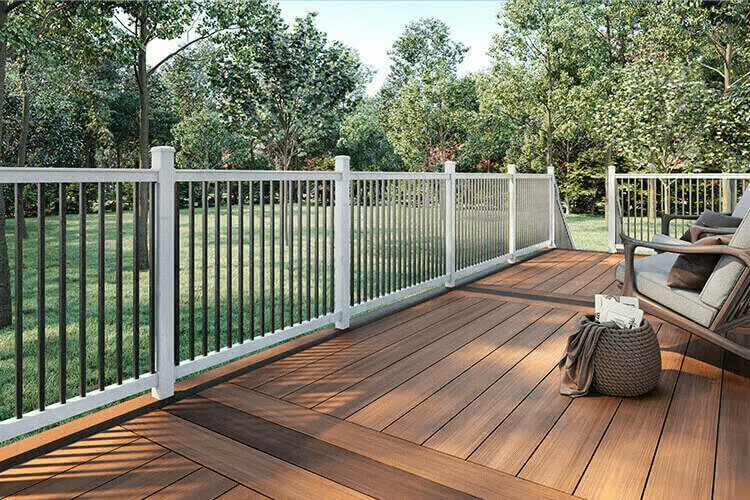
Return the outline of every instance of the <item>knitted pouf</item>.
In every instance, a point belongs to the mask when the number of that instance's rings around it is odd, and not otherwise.
[[[612,396],[627,397],[642,395],[654,389],[659,381],[661,373],[661,358],[659,345],[653,329],[649,323],[644,319],[640,327],[629,329],[605,328],[601,331],[593,358],[594,372],[592,387],[596,392]]]

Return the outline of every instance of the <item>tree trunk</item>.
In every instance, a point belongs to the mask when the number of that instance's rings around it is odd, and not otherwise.
[[[142,46],[138,49],[136,70],[136,74],[139,90],[139,147],[140,169],[150,169],[149,140],[150,131],[149,112],[149,91],[148,80],[149,76],[147,71],[145,46],[149,39],[147,5],[144,5],[143,12],[138,22],[138,27]],[[142,270],[149,269],[149,254],[147,232],[147,225],[149,217],[149,192],[148,185],[144,183],[141,187],[138,200],[140,211],[139,218],[136,222],[140,236],[137,251]]]
[[[0,183],[0,327],[11,325],[12,317],[10,275],[7,243],[6,236],[4,189],[4,185]],[[3,120],[5,97],[5,78],[7,54],[7,44],[4,37],[0,37],[0,162],[3,157],[3,140],[4,124]],[[0,31],[4,32],[7,24],[8,8],[7,1],[3,0],[0,3]]]

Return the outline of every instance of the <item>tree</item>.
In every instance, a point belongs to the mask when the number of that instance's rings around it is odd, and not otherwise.
[[[389,74],[380,95],[381,103],[381,121],[396,152],[401,156],[408,168],[431,168],[455,156],[466,134],[467,112],[476,112],[476,96],[473,79],[458,80],[457,69],[468,49],[461,43],[452,40],[447,26],[441,21],[434,18],[420,18],[408,24],[389,52],[391,63]]]
[[[368,73],[360,62],[356,53],[339,42],[328,43],[327,36],[315,27],[315,13],[297,19],[291,31],[283,22],[277,8],[269,10],[266,26],[259,35],[253,35],[254,43],[249,43],[246,33],[239,33],[228,43],[228,52],[218,65],[213,79],[222,90],[224,99],[224,112],[228,120],[244,120],[262,145],[271,163],[278,169],[287,170],[295,158],[306,153],[318,141],[337,130],[345,112],[353,107],[361,96]]]
[[[626,67],[620,84],[609,102],[608,111],[602,118],[605,132],[615,146],[633,166],[647,165],[654,172],[669,172],[692,169],[692,162],[700,158],[700,146],[709,111],[716,99],[716,91],[706,87],[695,75],[695,69],[683,64],[652,60],[642,60]]]
[[[397,157],[384,129],[380,125],[378,118],[380,101],[371,98],[362,100],[355,110],[354,110],[343,119],[340,129],[340,138],[338,142],[338,149],[342,154],[350,155],[353,168],[364,170],[388,171],[399,170],[402,166]]]
[[[263,0],[231,1],[209,0],[200,3],[194,0],[128,0],[115,3],[117,7],[113,13],[118,28],[116,32],[118,45],[121,49],[131,54],[131,61],[138,89],[139,105],[138,147],[140,167],[145,169],[150,168],[149,148],[151,143],[150,126],[150,78],[162,65],[194,44],[240,28],[251,29],[258,11],[262,10]],[[198,35],[179,46],[149,68],[146,61],[146,53],[149,43],[156,39],[173,40],[178,38],[189,29]],[[138,200],[141,216],[137,223],[140,234],[146,234],[148,215],[148,190],[142,189]],[[141,238],[137,253],[144,269],[148,268],[148,247],[147,238]]]

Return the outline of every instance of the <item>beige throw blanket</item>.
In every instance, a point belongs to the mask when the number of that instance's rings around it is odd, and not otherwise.
[[[615,323],[596,323],[594,316],[582,315],[568,339],[566,352],[559,364],[561,380],[560,393],[574,397],[586,395],[592,383],[594,372],[593,357],[601,331],[605,328],[616,328]]]

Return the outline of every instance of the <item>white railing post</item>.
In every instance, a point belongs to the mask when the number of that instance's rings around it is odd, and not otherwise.
[[[616,167],[612,165],[608,166],[607,181],[607,219],[608,233],[609,253],[616,253],[616,211],[617,187],[615,175],[616,171]]]
[[[152,249],[155,266],[156,284],[155,288],[156,368],[158,379],[157,386],[152,389],[152,395],[158,399],[164,399],[174,395],[174,293],[174,261],[175,257],[174,238],[174,210],[175,176],[174,159],[175,149],[167,146],[151,148],[151,158],[152,170],[158,171],[156,205],[151,209],[156,211],[156,248]]]
[[[549,177],[549,241],[550,241],[549,245],[552,249],[556,247],[555,236],[556,201],[555,186],[555,170],[553,166],[547,166],[547,173]]]
[[[509,253],[510,257],[509,261],[512,263],[516,263],[516,234],[517,212],[516,187],[516,166],[511,163],[508,167],[508,172],[511,176],[509,182]]]
[[[445,267],[446,277],[445,286],[449,288],[455,287],[456,255],[456,182],[455,173],[456,163],[451,161],[445,161],[444,168],[445,173],[449,174],[445,184]]]
[[[350,219],[351,215],[350,200],[350,156],[335,156],[335,171],[341,173],[341,178],[335,181],[334,232],[334,298],[335,306],[334,311],[340,315],[335,324],[336,329],[347,329],[350,325],[350,305],[351,300],[350,291],[351,269],[350,255],[351,235]]]

